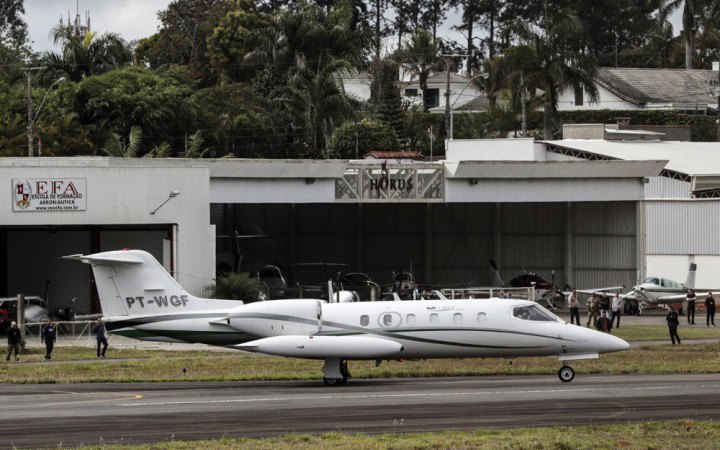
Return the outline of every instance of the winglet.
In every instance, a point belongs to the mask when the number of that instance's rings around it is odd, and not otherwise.
[[[64,259],[75,260],[88,264],[105,263],[136,264],[142,264],[143,260],[136,255],[131,253],[123,254],[120,252],[110,252],[113,254],[104,253],[92,254],[90,255],[76,254],[60,257]]]

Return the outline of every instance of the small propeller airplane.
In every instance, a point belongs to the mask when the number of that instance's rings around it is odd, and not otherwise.
[[[139,250],[123,250],[85,255],[73,255],[64,257],[92,265],[105,324],[110,332],[142,340],[199,343],[232,347],[253,352],[290,357],[325,360],[323,382],[327,385],[345,384],[350,376],[347,360],[375,360],[378,365],[384,360],[487,357],[555,356],[563,363],[557,375],[564,382],[570,382],[576,374],[567,361],[597,358],[599,354],[627,350],[629,343],[612,335],[566,323],[541,306],[531,301],[507,299],[390,301],[335,303],[309,299],[263,301],[247,304],[238,301],[197,298],[185,291],[150,253]]]
[[[633,287],[631,291],[623,296],[627,300],[638,302],[637,303],[639,313],[648,308],[667,304],[680,303],[685,300],[689,289],[693,289],[698,300],[705,297],[711,292],[719,292],[720,288],[716,289],[703,289],[695,288],[695,282],[697,267],[696,263],[690,263],[686,280],[684,284],[670,279],[657,276],[649,276],[641,283]]]

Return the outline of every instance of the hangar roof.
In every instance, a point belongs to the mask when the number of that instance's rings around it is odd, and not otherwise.
[[[578,140],[545,141],[546,144],[622,160],[668,160],[665,169],[685,174],[691,176],[720,176],[720,144],[715,142],[645,141],[617,141],[595,140]]]
[[[635,178],[657,176],[663,169],[668,161],[653,159],[655,160],[635,161],[603,160],[599,161],[471,161],[445,162],[445,178],[454,178]]]

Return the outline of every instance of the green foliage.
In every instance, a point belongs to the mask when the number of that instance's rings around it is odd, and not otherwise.
[[[446,134],[444,127],[444,116],[440,114],[435,114],[424,112],[418,107],[412,107],[406,116],[406,130],[408,138],[408,150],[422,153],[428,156],[438,157],[444,155],[444,142]]]
[[[373,120],[365,119],[356,124],[354,121],[348,121],[336,129],[332,137],[332,155],[337,158],[344,159],[350,159],[361,158],[370,151],[399,151],[399,145],[398,139],[393,130],[385,124]],[[356,141],[358,150],[356,156]]]
[[[234,272],[217,278],[215,286],[211,288],[213,298],[232,300],[241,300],[246,303],[250,303],[258,301],[266,295],[266,289],[262,281],[257,278],[250,277],[249,273],[238,273]]]
[[[380,62],[380,67],[374,70],[380,74],[376,79],[374,83],[380,92],[379,98],[380,102],[379,106],[380,120],[391,128],[395,133],[400,143],[401,147],[406,148],[408,139],[405,128],[404,118],[405,112],[402,107],[399,82],[399,69],[397,64],[390,60],[386,59]]]
[[[131,158],[139,156],[140,147],[142,140],[142,129],[137,126],[133,126],[130,131],[127,141],[124,140],[124,137],[116,133],[112,133],[106,142],[102,150],[106,155],[116,157]]]
[[[163,76],[150,70],[135,67],[117,70],[83,80],[78,87],[74,102],[74,108],[78,115],[81,123],[88,125],[105,123],[105,128],[123,136],[129,134],[132,126],[139,126],[143,131],[145,142],[150,146],[164,141],[170,143],[173,148],[181,148],[184,144],[184,130],[196,129],[198,106],[193,100],[192,91],[189,87],[178,83],[174,78]]]

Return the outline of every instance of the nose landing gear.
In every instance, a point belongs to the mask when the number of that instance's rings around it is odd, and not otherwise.
[[[573,380],[575,375],[575,371],[571,367],[567,365],[563,365],[563,367],[558,371],[558,375],[561,381],[565,382],[569,382]]]

